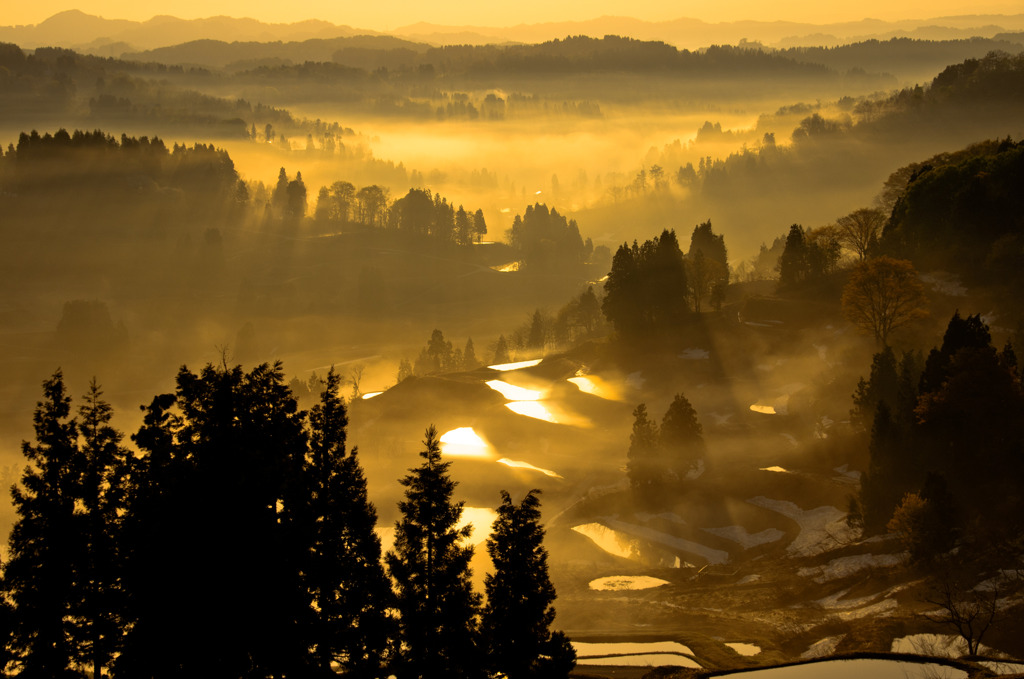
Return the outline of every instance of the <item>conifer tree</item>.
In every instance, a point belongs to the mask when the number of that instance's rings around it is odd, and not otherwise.
[[[508,343],[504,335],[500,335],[495,345],[494,353],[491,365],[500,365],[508,363],[512,360],[509,351]]]
[[[77,444],[78,422],[70,416],[71,399],[66,393],[62,374],[59,370],[43,383],[44,400],[38,402],[34,413],[35,443],[23,442],[21,450],[31,464],[25,470],[20,483],[11,489],[17,519],[9,539],[9,557],[4,574],[4,591],[13,604],[13,643],[19,675],[27,679],[77,676],[69,669],[76,652],[72,641],[75,637],[72,621],[74,613],[75,569],[81,544],[75,512],[84,469],[83,459]]]
[[[391,659],[394,624],[387,612],[392,606],[392,592],[381,562],[381,542],[375,531],[377,512],[368,499],[366,480],[355,449],[346,454],[347,411],[339,395],[342,379],[331,367],[318,402],[310,411],[310,450],[304,473],[303,495],[307,504],[302,510],[304,527],[310,532],[308,561],[304,565],[304,584],[315,606],[308,641],[314,653],[316,665],[326,673],[334,662],[340,664],[348,677],[377,676]]]
[[[121,445],[123,435],[110,425],[114,410],[102,397],[102,392],[94,379],[79,409],[83,471],[81,497],[84,510],[78,523],[82,549],[76,575],[76,607],[79,621],[80,663],[92,665],[94,676],[98,679],[119,650],[124,621],[125,594],[122,588],[123,564],[120,546],[122,541],[121,527],[127,504],[132,458],[131,452]]]
[[[475,353],[475,349],[472,338],[468,338],[464,349],[462,358],[464,370],[469,371],[474,370],[479,367],[480,363]]]
[[[633,412],[634,422],[630,440],[630,445],[627,455],[627,474],[634,491],[644,491],[657,484],[664,479],[664,470],[659,463],[660,451],[657,424],[648,418],[646,405],[641,402]]]
[[[701,425],[693,407],[683,394],[677,394],[664,415],[659,432],[659,443],[665,457],[665,465],[672,476],[681,479],[699,474],[702,469],[706,450]]]
[[[540,490],[535,489],[528,492],[519,505],[513,503],[508,491],[501,491],[502,503],[497,510],[498,516],[492,527],[492,534],[486,543],[495,571],[484,578],[487,601],[481,620],[488,660],[488,668],[493,674],[506,676],[510,679],[525,679],[566,677],[575,665],[575,651],[563,633],[549,630],[556,614],[552,604],[557,596],[548,575],[547,552],[543,545],[544,531],[540,523]]]
[[[141,571],[133,565],[134,618],[119,662],[125,674],[136,676],[198,676],[282,675],[301,671],[309,654],[299,626],[308,615],[308,602],[303,594],[299,566],[304,555],[296,552],[295,498],[307,447],[303,416],[285,380],[281,363],[260,365],[248,373],[237,367],[207,365],[198,375],[182,367],[173,399],[157,397],[135,442],[144,450],[144,468],[165,470],[158,482],[139,493],[140,516],[131,533],[138,539],[134,563],[153,567]]]
[[[402,641],[402,652],[399,661],[399,676],[407,677],[463,679],[482,676],[481,660],[477,643],[480,596],[472,591],[470,564],[474,548],[461,544],[470,534],[471,526],[458,527],[464,502],[454,502],[451,497],[456,484],[449,476],[450,462],[442,461],[437,429],[431,425],[426,431],[425,450],[420,453],[424,462],[399,481],[406,488],[405,500],[398,504],[402,517],[396,524],[395,549],[386,556],[387,567],[395,583]]]

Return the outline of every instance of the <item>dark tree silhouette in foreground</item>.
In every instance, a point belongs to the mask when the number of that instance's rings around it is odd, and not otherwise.
[[[481,598],[472,589],[469,565],[474,549],[461,543],[470,535],[471,526],[457,528],[463,507],[463,502],[453,502],[452,495],[456,483],[449,476],[450,462],[442,461],[437,429],[432,426],[426,430],[425,449],[420,454],[424,462],[399,481],[406,487],[405,500],[398,504],[402,517],[396,524],[395,549],[386,556],[387,566],[395,583],[403,649],[398,666],[400,677],[447,677],[458,679],[483,676],[477,641],[477,618]]]
[[[19,675],[27,679],[78,676],[69,669],[76,652],[72,640],[76,637],[72,622],[75,587],[75,565],[79,558],[80,540],[75,512],[84,465],[77,443],[78,422],[70,416],[71,399],[66,393],[62,374],[59,370],[43,384],[44,400],[38,402],[33,417],[37,443],[23,442],[22,451],[31,464],[25,470],[20,483],[12,488],[13,504],[18,517],[10,535],[9,546],[10,557],[4,571],[4,590],[14,604],[13,633]]]
[[[347,411],[338,393],[342,385],[341,377],[331,367],[318,402],[310,411],[310,451],[304,472],[302,522],[309,535],[308,561],[304,565],[304,584],[315,605],[309,637],[317,666],[326,673],[334,662],[340,664],[348,677],[378,676],[392,657],[391,640],[397,630],[387,612],[392,606],[391,588],[381,563],[381,542],[375,531],[377,514],[367,495],[366,480],[355,449],[346,454]]]
[[[492,527],[492,535],[487,541],[487,549],[496,570],[484,578],[487,601],[482,618],[482,628],[488,655],[489,670],[512,679],[525,679],[566,677],[575,665],[575,651],[563,633],[549,630],[556,614],[552,604],[556,597],[555,590],[548,576],[547,552],[543,545],[544,531],[540,524],[540,490],[529,491],[519,505],[514,504],[506,491],[501,491],[502,503],[497,509],[498,517]]]
[[[300,623],[308,617],[309,603],[303,592],[299,569],[302,557],[295,548],[296,522],[292,506],[307,449],[304,419],[278,364],[263,364],[246,373],[240,368],[206,366],[198,375],[183,367],[178,373],[176,394],[156,398],[146,412],[144,425],[133,439],[144,453],[141,463],[145,477],[137,490],[131,517],[133,619],[118,666],[132,676],[272,676],[300,671],[308,661],[308,646],[300,633]]]
[[[79,520],[80,553],[76,581],[76,609],[79,621],[80,652],[79,662],[93,665],[94,678],[101,677],[103,668],[109,665],[120,647],[124,621],[125,593],[122,587],[123,568],[121,528],[127,505],[133,458],[131,452],[121,445],[123,435],[110,425],[114,410],[102,397],[102,392],[94,379],[79,410],[83,471],[81,497],[84,510]]]

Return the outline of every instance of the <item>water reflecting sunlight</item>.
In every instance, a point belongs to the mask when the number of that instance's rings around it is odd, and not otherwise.
[[[485,458],[490,458],[493,454],[490,445],[483,439],[470,427],[462,427],[447,432],[440,437],[442,454],[451,456]]]
[[[537,467],[527,462],[523,461],[512,460],[507,458],[501,458],[497,462],[512,468],[517,468],[540,472],[550,477],[562,479],[563,477],[554,471]]]
[[[514,401],[536,401],[541,399],[545,395],[542,391],[524,388],[498,380],[491,380],[485,383],[490,388],[500,393],[507,399]]]

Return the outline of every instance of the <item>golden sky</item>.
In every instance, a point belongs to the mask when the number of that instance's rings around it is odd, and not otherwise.
[[[176,0],[162,3],[131,0],[39,0],[29,3],[9,2],[0,16],[1,25],[36,24],[61,11],[75,9],[110,19],[144,20],[163,13],[187,19],[223,15],[254,18],[269,22],[292,22],[313,18],[375,30],[387,30],[422,21],[451,25],[501,26],[594,18],[604,15],[633,17],[654,21],[686,17],[715,22],[748,19],[802,21],[812,23],[823,23],[871,18],[891,20],[988,13],[1001,14],[1024,14],[1024,3],[1020,0],[890,0],[864,0],[860,2],[830,3],[819,0],[788,0],[772,3],[759,0],[637,0],[627,3],[616,0],[522,0],[498,3],[468,3],[463,0],[377,0],[369,2],[354,2],[350,0],[310,0],[296,3],[262,0]]]

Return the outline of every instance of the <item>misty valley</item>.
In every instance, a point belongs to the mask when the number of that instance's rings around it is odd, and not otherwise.
[[[185,30],[162,42],[138,26],[67,13],[37,27],[0,27],[0,133],[0,475],[12,501],[0,503],[0,674],[29,677],[708,677],[753,670],[755,679],[849,676],[972,678],[1024,674],[1024,387],[1019,359],[1024,339],[1024,20],[995,16],[986,30],[948,27],[946,37],[778,38],[752,24],[749,40],[696,46],[622,35],[529,40],[303,33],[265,24],[259,34],[222,16],[218,37]],[[81,27],[76,39],[58,37],[62,20]]]

